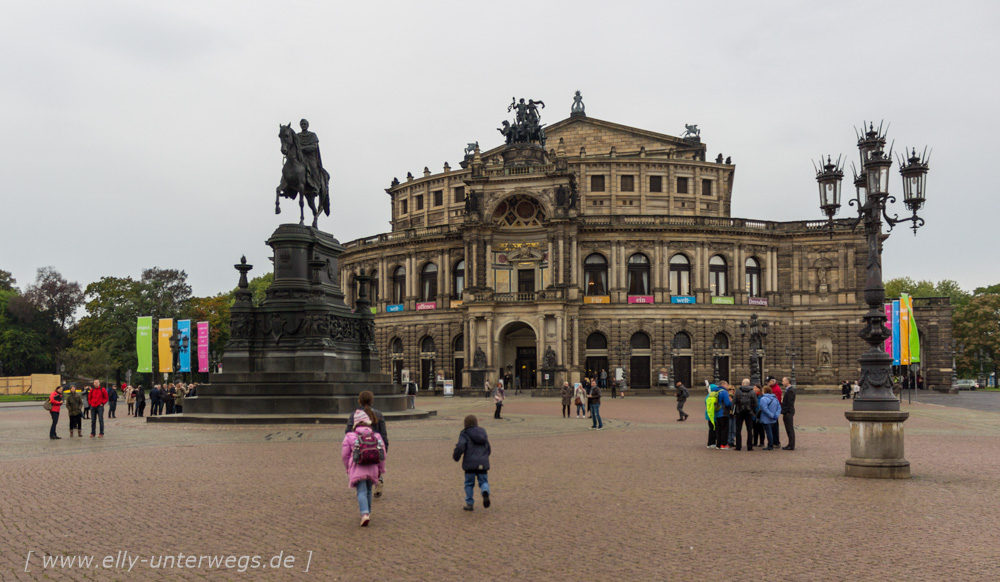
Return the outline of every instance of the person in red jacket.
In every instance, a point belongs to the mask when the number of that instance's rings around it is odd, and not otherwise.
[[[104,406],[108,401],[108,394],[105,388],[102,387],[99,380],[95,379],[92,387],[88,395],[88,402],[91,407],[91,438],[95,438],[95,430],[97,423],[99,417],[100,420],[100,429],[99,438],[103,438],[104,434]]]
[[[49,399],[51,406],[50,414],[52,422],[50,429],[50,440],[61,439],[56,433],[56,427],[58,422],[59,414],[61,408],[63,387],[59,386],[50,394]]]
[[[769,375],[768,380],[768,384],[771,388],[774,395],[780,406],[782,403],[782,390],[775,377]],[[776,420],[773,424],[774,446],[780,448],[779,427],[779,422]]]

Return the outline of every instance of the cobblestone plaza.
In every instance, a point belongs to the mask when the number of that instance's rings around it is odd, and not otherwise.
[[[60,441],[47,439],[48,415],[38,406],[0,408],[1,578],[5,580],[358,580],[598,580],[628,574],[644,580],[988,580],[1000,574],[997,528],[1000,506],[995,501],[1000,461],[994,453],[1000,436],[1000,415],[995,406],[972,410],[924,402],[905,403],[907,455],[914,477],[903,481],[854,479],[843,476],[849,446],[846,402],[837,396],[811,395],[798,399],[796,451],[737,451],[706,450],[703,408],[697,396],[688,402],[689,421],[677,422],[672,398],[650,397],[609,400],[601,407],[607,429],[591,432],[589,420],[560,418],[558,398],[509,397],[503,420],[493,420],[491,400],[480,398],[418,398],[417,408],[439,411],[431,420],[391,422],[385,497],[376,500],[369,529],[358,528],[358,509],[338,457],[343,428],[330,426],[210,427],[149,424],[123,415],[108,421],[105,439],[68,439],[65,414],[60,420]],[[463,512],[462,473],[450,457],[464,414],[477,414],[492,439],[492,508]],[[99,568],[43,566],[43,555],[94,556]],[[258,556],[260,561],[212,567],[189,556]]]

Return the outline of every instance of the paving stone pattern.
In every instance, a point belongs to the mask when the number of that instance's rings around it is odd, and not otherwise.
[[[1000,474],[1000,413],[922,403],[907,404],[906,451],[914,477],[905,481],[860,480],[842,476],[849,449],[846,402],[835,396],[799,397],[797,451],[725,451],[705,449],[706,429],[700,400],[688,401],[689,421],[676,423],[673,398],[604,399],[605,431],[591,431],[589,420],[561,419],[558,398],[508,397],[503,420],[493,420],[490,400],[471,398],[418,398],[418,408],[439,410],[437,418],[389,423],[390,444],[384,497],[375,501],[370,528],[360,528],[357,504],[338,457],[343,428],[327,426],[217,427],[151,424],[124,416],[108,421],[105,439],[68,438],[66,416],[61,418],[58,442],[47,439],[48,415],[39,407],[0,407],[0,580],[602,580],[623,575],[645,580],[991,580],[1000,577],[998,478]],[[147,561],[126,569],[43,569],[39,554],[117,556],[120,550],[146,558],[162,555],[259,555],[265,565],[279,552],[296,557],[293,569],[152,568]],[[477,413],[492,442],[492,508],[463,512],[462,471],[449,457],[467,413]],[[303,571],[311,550],[310,571]]]

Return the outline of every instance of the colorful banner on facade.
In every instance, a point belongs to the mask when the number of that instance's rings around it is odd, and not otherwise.
[[[696,304],[696,296],[671,296],[671,304]]]
[[[909,344],[910,318],[908,295],[902,293],[899,302],[900,306],[899,317],[900,341],[901,350],[900,351],[900,361],[901,365],[910,365],[911,363]]]
[[[209,371],[209,322],[197,322],[197,346],[198,372],[205,373]]]
[[[191,373],[191,347],[192,343],[191,336],[191,320],[178,320],[177,326],[178,371],[184,373]]]
[[[900,307],[899,300],[892,300],[892,346],[893,366],[900,366],[901,356],[899,324]]]
[[[139,317],[137,321],[136,346],[138,363],[137,368],[137,372],[142,373],[152,373],[152,317],[146,317]]]
[[[915,314],[913,310],[913,297],[907,296],[908,305],[909,319],[910,322],[908,338],[910,358],[911,364],[915,364],[920,362],[920,343],[919,334],[915,318]]]
[[[768,306],[768,299],[759,297],[748,297],[748,305],[759,306]]]
[[[610,296],[583,296],[583,304],[610,304]]]
[[[640,295],[630,295],[627,300],[629,304],[654,304],[654,296]]]
[[[158,329],[158,348],[159,372],[164,373],[173,372],[173,360],[171,348],[169,343],[173,332],[173,319],[160,319]]]
[[[891,355],[892,353],[892,302],[887,302],[884,306],[885,315],[886,319],[885,326],[888,330],[890,335],[884,342],[884,349],[885,353]]]
[[[390,304],[386,306],[386,311],[389,313],[401,312],[404,311],[404,304]]]
[[[436,310],[436,302],[418,302],[416,305],[416,311],[429,310]]]
[[[716,304],[735,305],[735,298],[733,297],[714,296],[710,299],[712,304]]]

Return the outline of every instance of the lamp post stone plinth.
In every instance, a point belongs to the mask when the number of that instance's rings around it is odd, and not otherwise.
[[[894,393],[891,372],[892,356],[885,351],[884,344],[891,336],[891,330],[887,327],[884,307],[885,297],[881,264],[882,222],[884,218],[890,229],[900,222],[911,222],[914,231],[925,223],[917,214],[925,199],[925,188],[928,165],[926,154],[918,156],[915,150],[907,160],[904,156],[900,161],[904,190],[904,202],[913,215],[909,218],[889,217],[887,203],[896,201],[888,192],[889,173],[892,163],[891,155],[884,152],[886,140],[881,126],[877,131],[871,123],[867,132],[863,127],[858,138],[862,175],[855,178],[856,197],[848,203],[858,206],[858,217],[852,221],[853,226],[864,225],[868,249],[864,298],[870,310],[863,317],[864,327],[858,334],[870,347],[859,357],[861,393],[853,401],[853,410],[844,413],[850,422],[851,456],[846,462],[846,475],[855,477],[904,479],[910,477],[910,463],[905,459],[903,425],[909,414],[900,410],[900,403]],[[844,176],[839,161],[834,164],[829,156],[825,164],[821,161],[815,177],[819,185],[820,207],[831,222],[840,205],[840,182]]]

